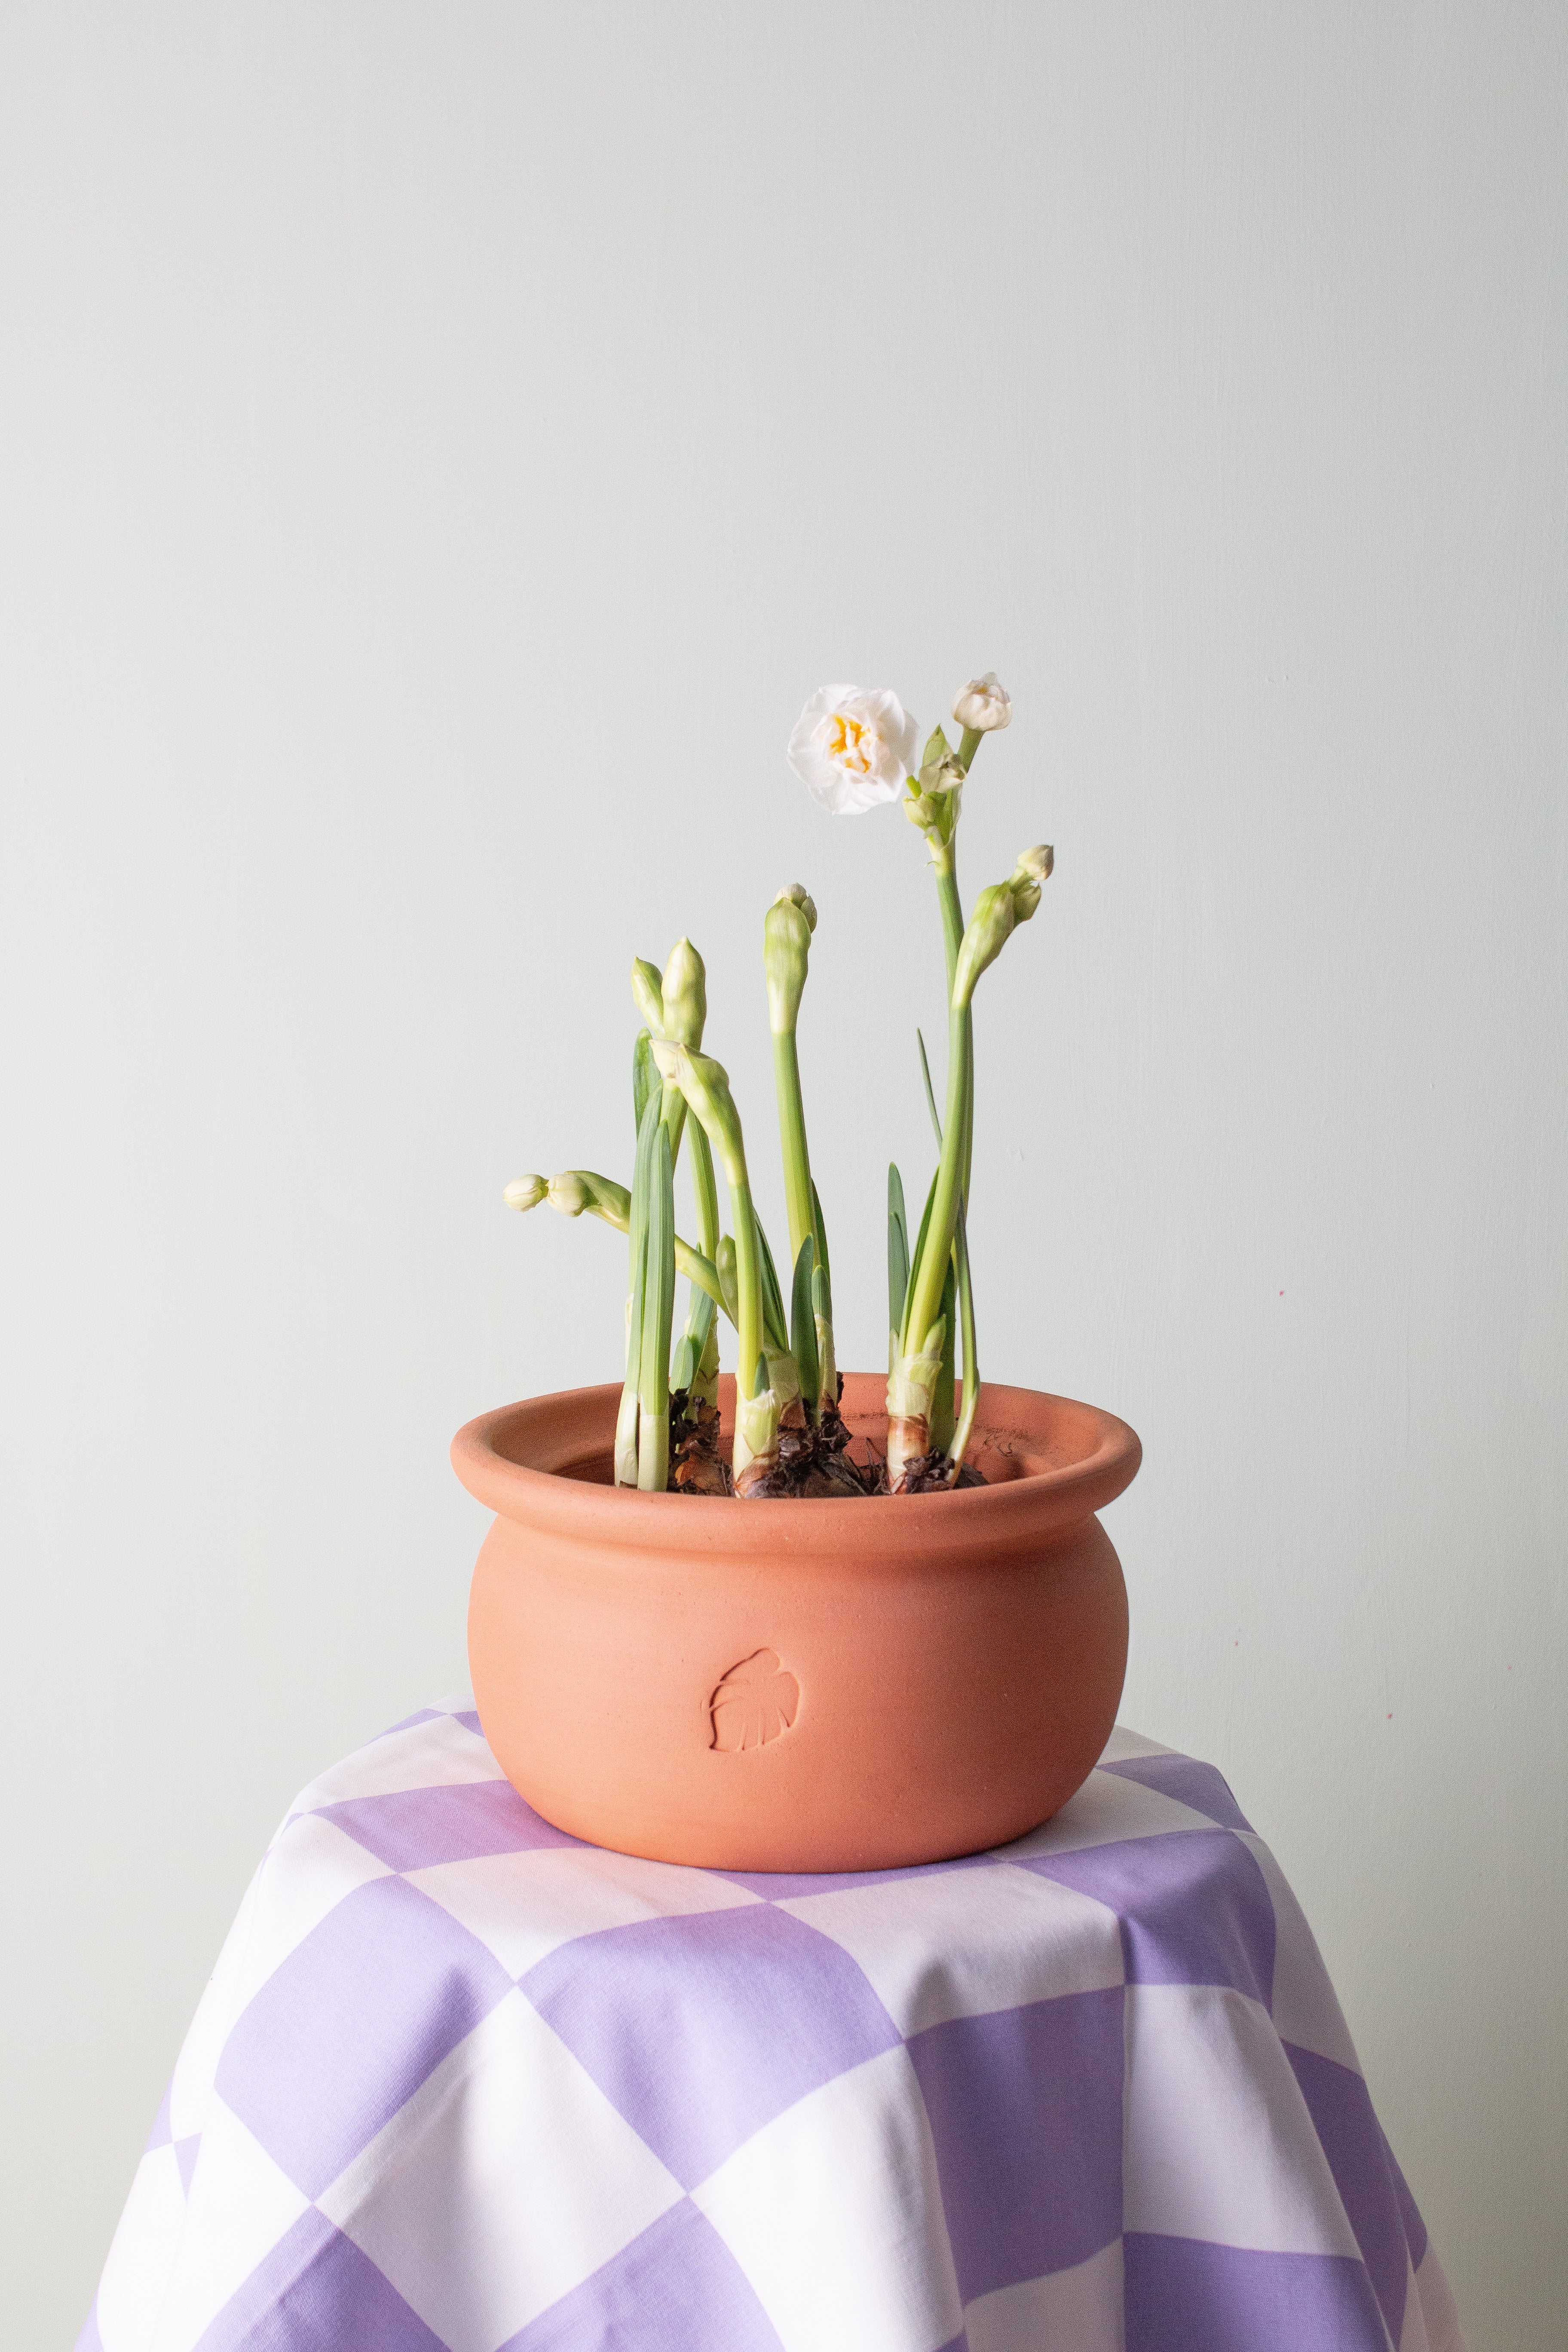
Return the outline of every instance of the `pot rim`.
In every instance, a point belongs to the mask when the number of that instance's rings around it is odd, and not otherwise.
[[[888,1549],[895,1534],[897,1552],[951,1558],[1067,1531],[1101,1509],[1127,1487],[1142,1462],[1142,1443],[1128,1423],[1100,1408],[1044,1391],[984,1381],[975,1431],[1041,1438],[1049,1427],[1083,1442],[1084,1450],[1061,1465],[983,1486],[929,1495],[835,1501],[773,1498],[748,1501],[622,1490],[516,1461],[511,1453],[531,1424],[563,1436],[574,1418],[607,1412],[611,1424],[622,1391],[618,1381],[529,1398],[480,1414],[459,1430],[451,1445],[451,1463],[465,1488],[488,1508],[519,1525],[576,1538],[596,1549],[717,1554],[752,1559],[783,1553],[843,1556]],[[885,1375],[847,1374],[846,1387],[883,1387]],[[733,1381],[725,1375],[720,1389],[732,1409]]]

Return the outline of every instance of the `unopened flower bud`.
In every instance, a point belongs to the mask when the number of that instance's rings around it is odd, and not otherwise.
[[[956,1007],[969,1003],[979,977],[1001,951],[1017,919],[1011,881],[988,887],[979,894],[961,943],[954,971],[952,1003]]]
[[[643,1018],[656,1036],[664,1034],[665,1017],[661,976],[657,967],[646,960],[635,959],[632,969],[632,992]]]
[[[1035,912],[1039,903],[1041,886],[1053,871],[1054,853],[1050,846],[1042,845],[1027,849],[1020,855],[1009,882],[1014,897],[1016,920],[1027,920]]]
[[[939,796],[910,791],[906,793],[902,805],[907,820],[925,833],[941,824],[943,814],[942,801]]]
[[[581,1171],[570,1171],[558,1174],[551,1179],[548,1187],[548,1194],[551,1205],[563,1214],[572,1217],[579,1216],[590,1204],[591,1193]]]
[[[777,895],[776,903],[787,901],[798,907],[805,916],[809,930],[814,933],[817,920],[817,912],[813,900],[802,884],[793,883],[784,887]]]
[[[960,789],[965,779],[965,772],[953,754],[949,751],[937,760],[922,766],[919,772],[919,782],[923,795],[942,795]]]
[[[521,1212],[529,1211],[544,1200],[549,1191],[548,1181],[541,1175],[531,1174],[514,1180],[506,1186],[502,1196],[506,1205]]]
[[[987,672],[982,678],[972,678],[955,696],[952,707],[952,718],[962,727],[980,733],[1003,729],[1010,723],[1012,709],[1009,697],[994,672]]]
[[[781,894],[765,917],[763,957],[772,1030],[776,1034],[789,1034],[795,1029],[806,977],[812,926],[801,904]]]
[[[664,971],[662,991],[663,1027],[668,1037],[693,1049],[700,1045],[706,1020],[705,969],[701,956],[684,936],[671,951]]]

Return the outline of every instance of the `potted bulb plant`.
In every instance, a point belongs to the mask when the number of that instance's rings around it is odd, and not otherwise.
[[[888,1171],[889,1364],[886,1375],[838,1371],[827,1230],[811,1169],[796,1034],[817,910],[799,884],[781,891],[764,916],[763,940],[788,1229],[783,1279],[753,1203],[743,1127],[724,1066],[706,1052],[706,970],[691,941],[633,968],[635,1150],[630,1186],[591,1170],[518,1179],[504,1195],[511,1207],[590,1214],[628,1237],[630,1278],[623,1381],[531,1400],[479,1417],[453,1444],[458,1475],[497,1516],[476,1565],[468,1627],[476,1703],[489,1744],[518,1790],[550,1822],[596,1843],[667,1861],[758,1871],[838,1871],[930,1861],[994,1846],[1047,1820],[1089,1774],[1111,1727],[1126,1667],[1127,1600],[1116,1553],[1095,1516],[1135,1475],[1140,1444],[1126,1424],[1091,1405],[980,1381],[968,1234],[974,1108],[973,1003],[982,976],[1038,907],[1054,853],[1032,846],[963,913],[955,856],[964,792],[980,745],[1012,719],[1010,698],[990,673],[954,698],[955,745],[939,725],[916,758],[917,727],[892,692],[833,684],[810,698],[789,743],[789,764],[826,809],[851,815],[898,801],[928,845],[944,941],[949,1027],[942,1107],[919,1047],[937,1159],[913,1234],[898,1168]],[[676,1175],[685,1153],[694,1239],[677,1231]],[[721,1372],[722,1331],[733,1334],[733,1374]],[[675,1323],[679,1278],[689,1287],[683,1326]]]

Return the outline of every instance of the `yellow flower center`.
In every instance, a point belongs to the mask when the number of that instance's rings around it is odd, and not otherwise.
[[[840,713],[833,713],[828,723],[826,748],[828,757],[852,774],[866,775],[872,771],[879,747],[879,740],[875,732],[856,719]]]

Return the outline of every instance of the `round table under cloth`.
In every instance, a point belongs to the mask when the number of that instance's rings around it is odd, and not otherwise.
[[[259,1867],[193,2025],[134,2183],[78,2352],[1463,2352],[1449,2295],[1410,2193],[1381,2131],[1312,1934],[1275,1862],[1213,1768],[1120,1730],[1085,1787],[1051,1822],[1001,1851],[924,1868],[837,1876],[751,1875],[651,1864],[586,1846],[542,1822],[503,1780],[465,1697],[413,1716],[305,1790]]]

